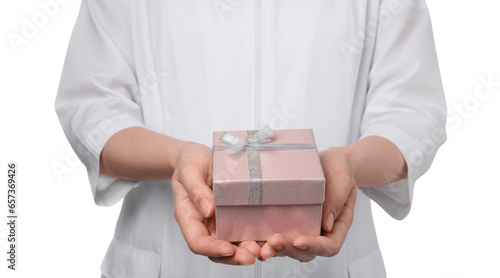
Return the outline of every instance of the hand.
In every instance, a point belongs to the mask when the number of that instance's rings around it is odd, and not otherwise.
[[[291,238],[281,234],[275,234],[268,238],[267,242],[261,249],[261,258],[268,259],[277,256],[287,256],[303,262],[307,262],[312,260],[317,256],[323,256],[330,257],[338,254],[345,240],[348,231],[353,221],[354,208],[356,200],[357,188],[356,182],[352,173],[349,160],[345,149],[341,148],[331,148],[324,151],[320,152],[320,158],[325,175],[326,183],[325,201],[323,205],[322,226],[322,232],[320,236],[299,236],[295,238]]]
[[[229,242],[215,238],[215,218],[214,213],[215,209],[211,187],[212,183],[212,158],[211,149],[203,145],[193,143],[189,143],[184,147],[177,160],[172,179],[172,188],[175,204],[174,214],[186,241],[191,251],[197,254],[207,256],[211,260],[215,262],[227,264],[242,265],[249,265],[254,263],[256,257],[260,256],[261,247],[256,241],[246,241],[234,245]]]

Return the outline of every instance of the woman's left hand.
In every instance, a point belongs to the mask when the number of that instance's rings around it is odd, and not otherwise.
[[[295,238],[291,238],[282,234],[275,234],[270,237],[261,249],[261,258],[265,260],[277,256],[287,256],[303,262],[307,262],[312,260],[317,256],[323,256],[330,257],[338,254],[345,240],[348,231],[352,223],[357,191],[357,185],[353,174],[351,168],[346,149],[342,148],[331,148],[319,153],[326,181],[325,201],[323,205],[322,228],[322,234],[319,236],[306,236],[302,235]]]

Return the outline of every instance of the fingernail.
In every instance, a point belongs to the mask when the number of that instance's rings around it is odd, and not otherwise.
[[[221,255],[221,257],[227,257],[235,255],[233,254],[225,254]]]
[[[329,212],[327,219],[327,222],[328,232],[331,232],[332,228],[333,228],[334,218],[333,212]]]
[[[279,244],[268,244],[276,250],[279,251],[283,250],[283,246]]]
[[[295,247],[299,249],[304,250],[308,249],[308,246],[307,246],[303,244],[294,244]]]
[[[204,216],[204,217],[208,217],[210,213],[210,204],[207,198],[203,198],[200,202],[200,205],[201,211]]]

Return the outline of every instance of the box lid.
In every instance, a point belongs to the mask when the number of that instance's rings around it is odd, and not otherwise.
[[[258,150],[262,185],[260,196],[260,205],[284,205],[319,204],[324,202],[325,180],[317,149],[303,149]],[[234,154],[222,150],[213,150],[213,182],[214,202],[216,206],[256,205],[249,202],[250,180],[249,155],[246,149]],[[301,129],[299,130],[275,130],[269,142],[263,144],[315,144],[313,133],[311,129]],[[213,132],[213,146],[224,145],[219,139],[225,132]],[[228,131],[232,134],[241,138],[247,138],[248,131]]]

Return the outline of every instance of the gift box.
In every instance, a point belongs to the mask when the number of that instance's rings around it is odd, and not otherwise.
[[[293,237],[301,235],[320,235],[321,229],[322,206],[325,192],[325,180],[312,130],[308,129],[294,130],[272,130],[267,126],[259,130],[220,132],[213,132],[213,185],[214,203],[216,207],[216,237],[233,242],[249,240],[266,241],[273,233],[280,233]]]

